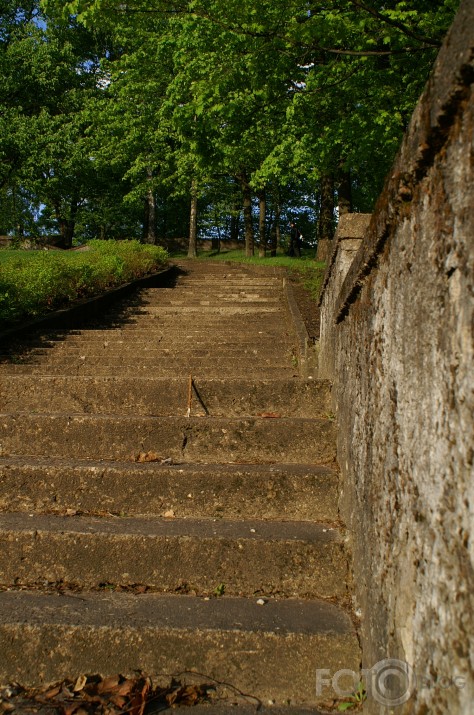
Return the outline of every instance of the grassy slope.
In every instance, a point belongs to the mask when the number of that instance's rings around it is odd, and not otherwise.
[[[46,314],[50,311],[88,297],[96,295],[140,277],[157,271],[167,263],[168,255],[162,248],[140,244],[136,241],[92,241],[87,252],[0,250],[0,327],[6,327],[12,323]]]

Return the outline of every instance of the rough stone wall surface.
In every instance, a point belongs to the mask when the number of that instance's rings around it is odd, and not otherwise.
[[[342,513],[352,532],[356,599],[361,610],[361,632],[365,669],[388,657],[408,663],[418,678],[416,688],[399,672],[399,684],[407,684],[383,702],[383,693],[373,693],[367,704],[367,713],[399,713],[467,715],[474,711],[474,344],[474,2],[466,0],[461,6],[418,107],[361,246],[349,270],[336,303],[335,361],[334,366],[339,435],[338,451],[343,480]],[[397,694],[403,702],[395,707]]]

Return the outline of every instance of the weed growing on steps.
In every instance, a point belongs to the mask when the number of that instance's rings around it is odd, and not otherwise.
[[[338,711],[343,712],[351,711],[360,710],[367,698],[367,693],[363,682],[361,680],[358,685],[357,689],[350,698],[346,701],[339,703],[338,707]]]

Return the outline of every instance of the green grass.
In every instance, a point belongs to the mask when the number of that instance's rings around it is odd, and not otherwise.
[[[83,252],[0,250],[0,328],[4,328],[16,322],[39,316],[82,299],[96,295],[145,275],[155,272],[167,263],[168,256],[165,250],[157,246],[143,245],[136,241],[90,241],[90,250]]]
[[[216,252],[202,252],[198,254],[197,260],[229,261],[233,262],[249,264],[259,266],[276,266],[285,268],[296,277],[302,281],[305,288],[310,291],[312,298],[317,301],[319,296],[326,266],[325,262],[318,262],[314,260],[314,249],[310,250],[303,249],[301,258],[290,257],[283,253],[278,254],[274,257],[268,256],[262,259],[256,255],[249,257],[245,256],[244,250],[235,250]],[[187,254],[176,254],[172,257],[181,258],[185,258]]]

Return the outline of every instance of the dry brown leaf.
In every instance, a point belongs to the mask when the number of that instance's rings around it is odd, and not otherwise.
[[[120,680],[120,675],[115,675],[117,676],[112,676],[104,678],[97,686],[97,692],[98,694],[110,692],[114,691],[119,684]]]
[[[150,681],[147,679],[144,683],[142,688],[140,692],[135,693],[130,703],[130,715],[143,715],[146,705],[146,697],[150,688]]]
[[[68,703],[62,704],[62,715],[73,715],[77,712],[80,707],[80,703],[75,702],[77,703]]]
[[[151,451],[147,451],[149,452],[140,452],[137,459],[137,462],[142,463],[160,461],[162,461],[162,457],[155,452]]]
[[[118,695],[122,696],[129,695],[135,685],[135,681],[128,679],[126,679],[123,683],[119,684],[117,688],[114,690],[116,691]]]
[[[77,679],[72,692],[76,693],[82,691],[87,682],[87,676],[83,675],[80,675]]]
[[[122,709],[127,702],[127,698],[121,695],[115,695],[110,698],[110,702],[118,707]]]
[[[61,686],[56,686],[51,689],[43,693],[41,696],[47,699],[51,699],[57,696],[61,691]]]
[[[257,414],[257,417],[266,418],[280,418],[283,416],[279,413],[273,412],[263,412]]]

